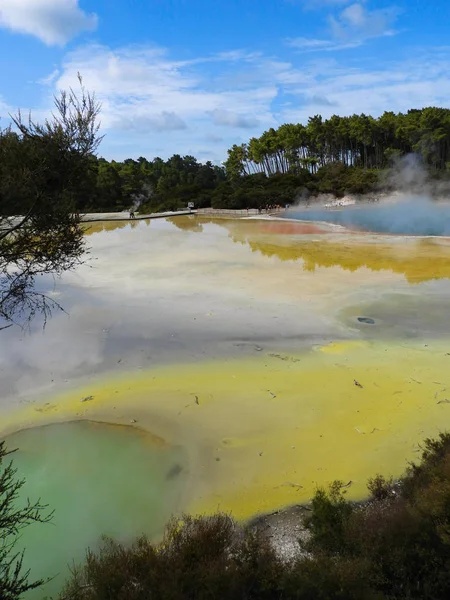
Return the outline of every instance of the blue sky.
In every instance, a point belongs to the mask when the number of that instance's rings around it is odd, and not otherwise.
[[[0,0],[0,115],[5,126],[10,112],[31,110],[36,119],[44,119],[51,109],[53,93],[75,84],[78,70],[87,88],[95,91],[102,104],[102,132],[106,135],[99,153],[109,159],[168,157],[173,153],[188,154],[218,163],[226,158],[226,149],[285,122],[307,122],[308,116],[362,113],[378,115],[385,110],[401,111],[431,105],[450,106],[450,44],[447,37],[450,24],[450,3],[445,0],[159,0]]]

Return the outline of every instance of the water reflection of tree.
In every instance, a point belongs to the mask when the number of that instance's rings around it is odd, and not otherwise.
[[[147,219],[145,220],[135,220],[123,219],[125,220],[104,221],[85,223],[85,235],[90,235],[94,233],[107,232],[125,228],[129,227],[134,229],[145,224],[146,227],[150,226],[151,221]]]
[[[195,215],[186,215],[182,216],[169,217],[165,220],[174,225],[179,229],[186,231],[203,232],[203,226],[201,222],[199,222]]]
[[[389,271],[404,275],[409,283],[419,283],[436,279],[450,278],[450,246],[436,241],[422,240],[399,243],[389,242],[380,238],[379,243],[366,243],[346,237],[339,241],[330,241],[325,238],[312,240],[299,235],[295,237],[281,234],[269,234],[261,231],[260,222],[241,220],[224,220],[214,220],[215,223],[228,229],[230,238],[233,242],[248,245],[253,252],[258,252],[264,256],[270,257],[274,256],[283,261],[303,261],[303,270],[314,272],[319,267],[337,267],[353,272],[361,268],[367,268],[373,271]]]

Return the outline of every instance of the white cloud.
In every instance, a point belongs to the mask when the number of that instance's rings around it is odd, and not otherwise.
[[[186,129],[187,127],[186,123],[174,112],[162,111],[161,113],[150,116],[136,116],[132,115],[129,117],[123,116],[112,123],[112,127],[121,130],[138,133],[145,134],[151,131],[155,131],[159,132],[166,131],[174,131]]]
[[[343,2],[328,2],[328,4],[347,5],[336,14],[328,14],[330,33],[330,38],[308,38],[304,37],[290,38],[286,40],[287,45],[301,52],[328,52],[348,49],[360,46],[368,40],[374,38],[394,35],[397,33],[392,27],[398,15],[398,10],[393,7],[382,9],[370,10],[363,5],[364,0],[357,2],[352,0]]]
[[[164,49],[152,47],[140,47],[112,49],[98,45],[89,45],[68,54],[63,62],[55,87],[61,89],[77,86],[77,73],[81,72],[86,89],[94,90],[102,106],[102,129],[107,136],[101,148],[113,145],[122,152],[135,152],[131,140],[142,139],[144,133],[164,131],[168,136],[157,140],[159,146],[163,143],[169,150],[164,155],[176,152],[183,153],[194,149],[205,150],[205,135],[212,133],[221,139],[221,148],[214,142],[214,152],[222,151],[224,156],[233,139],[233,129],[240,128],[259,130],[258,123],[268,126],[277,125],[270,106],[278,94],[278,85],[292,74],[291,64],[268,60],[256,54],[232,52],[186,61],[172,60]],[[233,66],[230,79],[220,77],[223,69],[217,69],[217,63]],[[254,75],[249,93],[249,78],[243,75],[239,82],[239,69]],[[147,142],[145,154],[153,153]],[[294,83],[300,83],[304,78],[297,77]]]
[[[447,76],[450,66],[450,57],[448,53],[444,57],[433,54],[426,56],[416,56],[414,60],[386,64],[384,69],[363,70],[356,68],[343,68],[335,61],[316,61],[314,69],[316,76],[307,89],[298,87],[294,93],[297,97],[297,101],[283,111],[281,118],[288,122],[306,122],[309,116],[320,113],[325,119],[336,113],[342,116],[363,113],[378,116],[386,110],[396,112],[433,105],[450,107],[450,81]]]
[[[93,31],[97,25],[97,15],[84,13],[78,5],[78,0],[0,0],[0,26],[15,32],[32,35],[38,38],[48,45],[63,45],[72,38],[83,31]]]
[[[342,50],[358,47],[362,42],[357,40],[344,43],[337,42],[333,40],[299,37],[297,38],[291,38],[286,41],[287,45],[302,52],[326,52]]]
[[[329,107],[336,106],[336,102],[329,99],[325,96],[323,96],[316,94],[314,94],[309,97],[309,103],[315,106],[322,107]]]
[[[346,21],[350,26],[357,27],[366,27],[367,25],[368,13],[367,15],[364,7],[360,4],[352,4],[352,5],[343,10],[341,14],[341,21],[345,23]]]
[[[90,45],[68,54],[59,68],[59,75],[52,74],[47,92],[77,86],[77,71],[81,72],[87,89],[94,90],[102,104],[102,132],[107,135],[99,151],[108,158],[122,159],[142,155],[167,157],[174,153],[193,154],[205,160],[224,160],[228,148],[285,122],[305,122],[313,114],[322,114],[325,118],[334,114],[347,115],[364,112],[376,116],[385,110],[402,111],[427,105],[450,106],[450,48],[440,48],[425,54],[415,51],[411,59],[379,63],[376,59],[359,63],[357,52],[347,61],[339,54],[328,53],[318,59],[303,55],[294,63],[261,53],[231,52],[184,61],[171,58],[166,50],[152,47],[111,49],[107,47]],[[33,117],[42,121],[42,113],[33,109]],[[7,98],[0,105],[0,113],[7,108]],[[30,106],[22,106],[25,115]]]
[[[204,136],[204,140],[208,142],[216,143],[224,141],[223,140],[223,138],[213,133],[209,133]]]
[[[398,15],[397,10],[393,8],[370,10],[360,3],[354,3],[344,9],[337,17],[333,16],[329,19],[333,36],[337,39],[344,42],[355,41],[364,41],[368,39],[384,36],[392,35],[396,32],[391,28]]]
[[[0,119],[6,117],[7,119],[8,114],[12,112],[11,108],[3,98],[0,94]],[[4,126],[4,124],[0,122],[0,126]]]
[[[53,69],[55,70],[52,72],[47,76],[37,81],[38,84],[49,86],[47,85],[52,85],[58,78],[61,72],[57,69]]]
[[[287,44],[292,47],[302,49],[321,49],[326,48],[333,44],[332,40],[318,39],[309,38],[301,37],[291,38],[287,40]]]
[[[349,4],[355,1],[353,0],[300,0],[305,8],[313,10],[321,10],[329,8],[337,7],[341,7]],[[292,2],[296,2],[298,0],[287,0]],[[367,0],[360,0],[361,2],[365,2]]]
[[[259,123],[259,122],[255,117],[242,115],[227,110],[221,109],[216,109],[210,114],[213,118],[213,122],[218,125],[229,127],[242,128],[247,129],[256,127]]]

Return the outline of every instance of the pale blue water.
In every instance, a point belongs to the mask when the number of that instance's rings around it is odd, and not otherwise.
[[[450,236],[450,205],[434,202],[427,198],[418,196],[409,198],[393,203],[381,203],[362,204],[358,206],[339,209],[312,208],[304,209],[293,209],[281,216],[308,221],[324,221],[344,226],[348,228],[374,232],[404,235],[437,236]]]

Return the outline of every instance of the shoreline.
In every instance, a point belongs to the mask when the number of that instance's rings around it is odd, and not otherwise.
[[[83,223],[107,221],[132,221],[174,217],[177,216],[184,216],[192,214],[197,214],[195,210],[185,209],[187,210],[175,211],[170,211],[159,213],[153,213],[145,214],[135,213],[135,217],[131,218],[128,211],[117,213],[89,213],[81,214],[80,218]]]
[[[197,209],[191,209],[144,214],[136,212],[134,218],[130,218],[128,212],[112,213],[88,213],[80,215],[81,221],[86,222],[115,221],[123,221],[146,220],[161,218],[171,218],[179,216],[185,216],[196,215],[200,217],[207,216],[218,218],[222,217],[237,218],[253,217],[268,218],[278,214],[287,212],[285,208],[273,209],[267,212],[259,212],[258,209],[244,209],[240,210],[236,209],[224,209],[201,208]]]
[[[267,540],[278,557],[286,563],[305,554],[298,541],[306,542],[310,536],[308,531],[304,525],[304,518],[311,513],[311,507],[307,504],[295,504],[266,514],[258,515],[247,521],[245,525],[254,530],[263,537],[263,539]]]

